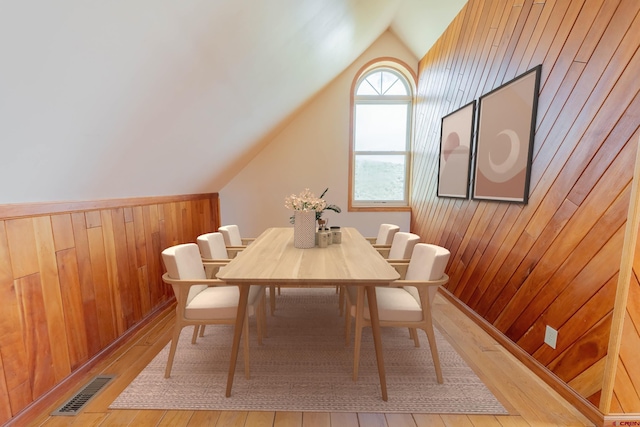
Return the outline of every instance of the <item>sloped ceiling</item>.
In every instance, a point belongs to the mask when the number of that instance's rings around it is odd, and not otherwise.
[[[389,27],[420,59],[466,2],[461,0],[214,0],[118,0],[106,2],[89,2],[81,0],[3,2],[0,8],[0,140],[2,155],[0,162],[0,203],[77,200],[164,195],[219,191],[256,150],[256,144],[301,105],[330,82]]]

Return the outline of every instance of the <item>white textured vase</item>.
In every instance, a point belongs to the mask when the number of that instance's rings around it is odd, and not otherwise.
[[[316,211],[294,211],[294,246],[297,248],[313,248],[315,245],[315,235]]]

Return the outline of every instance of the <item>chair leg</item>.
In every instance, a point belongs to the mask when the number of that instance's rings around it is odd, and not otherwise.
[[[255,311],[257,336],[257,339],[258,345],[262,345],[263,333],[262,311],[263,309],[262,300],[261,300],[256,307]]]
[[[202,337],[204,336],[205,328],[206,325],[200,325],[200,332],[199,336]]]
[[[416,328],[409,328],[410,338],[413,339],[415,346],[416,347],[420,347],[420,343],[418,334]]]
[[[245,378],[250,379],[249,362],[249,318],[247,310],[243,327],[243,331],[244,337],[243,336],[244,352]]]
[[[267,337],[266,314],[266,296],[263,295],[258,304],[256,308],[256,321],[258,337],[258,344],[261,345],[263,344],[263,338]]]
[[[272,316],[273,316],[275,312],[276,308],[275,299],[276,288],[274,285],[270,285],[272,286],[269,286],[269,291],[270,311]]]
[[[197,338],[199,331],[201,327],[200,325],[194,325],[194,330],[193,332],[192,339],[191,343],[194,344],[196,343]]]
[[[354,355],[353,378],[356,382],[358,377],[359,361],[360,350],[361,344],[362,332],[364,321],[364,296],[365,288],[361,286],[358,289],[356,307],[356,313],[354,338]]]
[[[176,323],[172,339],[170,348],[169,355],[165,371],[165,378],[169,378],[171,371],[174,358],[180,334],[182,327]]]
[[[348,297],[347,296],[345,303],[346,306],[345,311],[345,344],[347,347],[350,345],[351,325],[351,312],[352,306],[350,301]]]
[[[337,286],[337,292],[339,295],[339,313],[341,317],[344,313],[345,301],[345,294],[344,296],[345,291],[344,286]]]
[[[436,373],[437,381],[439,384],[443,384],[443,379],[442,372],[440,364],[438,352],[436,344],[435,334],[433,329],[433,325],[431,321],[428,321],[429,325],[423,329],[427,335],[430,347]]]
[[[262,307],[261,311],[262,323],[262,332],[263,338],[264,338],[268,337],[267,320],[267,316],[266,314],[267,312],[266,297],[263,296],[261,303],[261,307]]]

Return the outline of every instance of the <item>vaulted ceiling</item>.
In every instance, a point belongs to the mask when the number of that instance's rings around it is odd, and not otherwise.
[[[251,157],[260,141],[350,64],[388,28],[420,59],[467,1],[461,0],[121,0],[104,2],[35,0],[3,2],[0,8],[0,140],[2,146],[0,203],[70,200],[157,195],[158,184],[169,194],[191,193],[195,182],[202,191],[219,191],[238,168]],[[167,170],[180,170],[168,177]]]

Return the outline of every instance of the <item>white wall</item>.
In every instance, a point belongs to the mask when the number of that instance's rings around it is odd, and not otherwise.
[[[368,0],[364,2],[337,0],[308,1],[290,0],[256,1],[146,0],[104,1],[64,0],[0,1],[0,204],[171,195],[219,191],[260,148],[255,144],[356,59],[389,26],[400,0]]]
[[[349,67],[298,112],[290,124],[279,134],[239,173],[220,191],[221,217],[222,224],[238,224],[244,237],[255,237],[267,228],[274,226],[288,226],[291,212],[284,207],[284,200],[287,195],[299,192],[308,186],[318,197],[326,187],[330,187],[325,197],[327,202],[342,207],[342,213],[324,212],[331,225],[356,227],[364,236],[375,236],[380,223],[394,223],[399,225],[402,231],[409,231],[410,212],[347,212],[350,99],[350,89],[357,70],[373,59],[383,57],[393,57],[403,61],[417,71],[418,61],[405,45],[395,36],[387,31]]]

